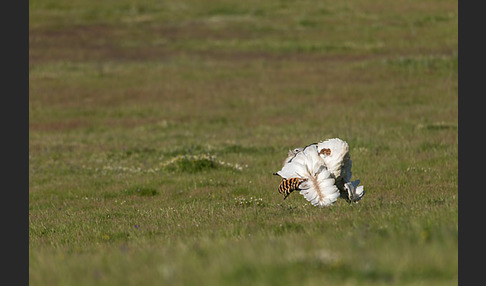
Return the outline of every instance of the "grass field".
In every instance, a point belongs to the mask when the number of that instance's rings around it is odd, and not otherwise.
[[[457,285],[458,272],[458,1],[239,1],[74,1],[30,0],[29,5],[29,280],[31,285]],[[340,199],[330,208],[314,208],[297,192],[284,201],[277,190],[280,179],[272,174],[280,169],[288,149],[335,137],[348,141],[353,162],[353,179],[360,179],[367,193],[362,201],[351,205]]]

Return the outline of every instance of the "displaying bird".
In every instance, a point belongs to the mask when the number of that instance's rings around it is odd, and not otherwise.
[[[332,204],[340,197],[352,202],[360,200],[365,194],[363,186],[359,186],[360,180],[351,181],[352,171],[351,173],[352,163],[350,156],[348,143],[338,138],[333,138],[318,143],[314,143],[303,148],[297,148],[290,150],[284,162],[282,169],[274,174],[283,177],[278,189],[279,192],[285,195],[284,199],[295,190],[299,190],[301,195],[313,204],[311,205],[324,207]]]

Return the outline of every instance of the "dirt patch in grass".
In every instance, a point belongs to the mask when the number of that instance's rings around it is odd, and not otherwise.
[[[29,131],[63,131],[84,128],[88,128],[93,126],[93,123],[87,120],[83,119],[75,119],[71,120],[43,122],[29,122]]]
[[[70,130],[92,128],[96,127],[115,128],[134,128],[145,125],[157,124],[160,120],[160,118],[127,118],[107,119],[102,122],[95,122],[89,119],[77,118],[78,119],[66,120],[60,120],[45,122],[29,122],[29,130],[34,131],[66,131]]]
[[[171,52],[163,47],[155,47],[144,44],[141,39],[136,39],[136,35],[128,31],[128,38],[127,31],[122,28],[118,28],[105,25],[94,25],[90,26],[70,27],[65,29],[51,30],[29,29],[29,62],[32,64],[54,61],[72,61],[76,62],[108,60],[141,60],[149,58],[154,59],[162,59],[170,57]],[[129,47],[131,42],[137,42],[140,47],[135,49]]]
[[[372,54],[324,53],[318,50],[314,52],[310,51],[289,50],[273,51],[257,47],[245,50],[218,48],[200,48],[199,45],[213,41],[243,43],[249,40],[261,40],[269,35],[238,29],[213,29],[193,23],[188,25],[178,26],[135,27],[125,26],[116,27],[108,25],[77,26],[58,29],[39,29],[30,28],[29,33],[29,63],[32,65],[55,61],[70,61],[74,62],[97,61],[146,61],[153,60],[162,61],[184,55],[189,55],[203,58],[218,59],[224,61],[244,61],[260,60],[283,61],[294,60],[310,62],[321,61],[339,61],[350,62],[383,57],[383,55]],[[186,43],[191,40],[192,46]]]

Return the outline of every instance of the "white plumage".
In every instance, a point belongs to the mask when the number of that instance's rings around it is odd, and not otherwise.
[[[323,160],[326,167],[331,173],[335,179],[339,179],[343,177],[349,175],[345,172],[350,171],[350,167],[343,168],[345,164],[349,166],[350,162],[349,147],[347,142],[337,138],[327,140],[317,143],[317,151],[319,155]]]
[[[339,196],[339,191],[335,184],[335,180],[323,164],[322,161],[317,152],[317,147],[314,145],[309,145],[299,152],[285,164],[281,170],[275,173],[285,179],[296,178],[307,179],[299,185],[300,193],[302,195],[315,206],[327,206],[335,202]]]
[[[338,138],[333,138],[301,148],[297,148],[290,150],[281,170],[275,173],[285,179],[298,178],[305,179],[299,186],[300,194],[313,205],[324,207],[333,204],[340,196],[351,202],[355,202],[361,199],[365,194],[363,186],[359,186],[360,180],[351,181],[352,171],[351,173],[352,163],[350,156],[348,143]]]
[[[349,147],[348,143],[338,138],[334,138],[317,143],[319,156],[324,160],[325,167],[326,166],[336,180],[336,185],[343,195],[346,198],[351,201],[359,201],[364,195],[364,186],[358,186],[361,180],[351,181],[352,171],[352,161],[350,158]]]
[[[297,153],[301,152],[304,148],[298,147],[292,150],[289,150],[288,153],[287,157],[284,161],[283,164],[284,165],[290,161],[290,159],[292,159]]]

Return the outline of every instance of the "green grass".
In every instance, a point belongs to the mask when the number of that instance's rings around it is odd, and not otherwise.
[[[457,1],[346,1],[249,1],[238,3],[227,1],[69,1],[29,0],[29,278],[31,285],[336,285],[456,285],[458,277],[458,110]],[[353,179],[360,179],[367,193],[362,201],[351,205],[340,199],[331,208],[314,208],[298,192],[283,200],[277,189],[280,179],[272,174],[280,169],[288,149],[335,137],[348,141],[353,163]]]

